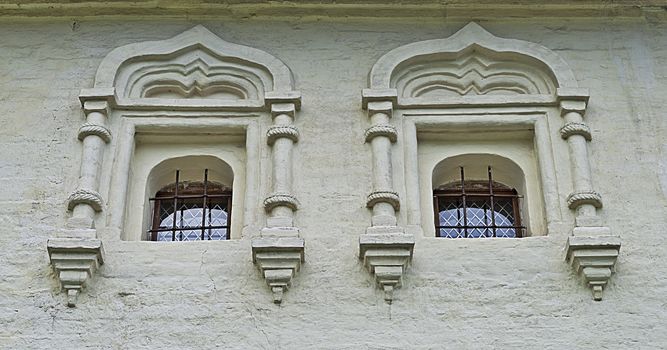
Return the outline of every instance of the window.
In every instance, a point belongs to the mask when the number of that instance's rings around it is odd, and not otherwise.
[[[153,220],[150,231],[148,229],[149,240],[156,241],[186,241],[209,240],[226,240],[230,238],[232,193],[230,189],[219,183],[208,181],[208,169],[204,169],[203,182],[180,181],[180,170],[175,171],[175,182],[163,188],[150,200],[153,204]]]
[[[464,167],[460,167],[460,181],[443,185],[433,191],[436,237],[453,238],[478,238],[495,237],[516,238],[524,236],[525,227],[521,226],[521,221],[518,201],[520,197],[515,190],[503,184],[493,181],[492,168],[488,166],[488,177],[487,181],[466,180]]]

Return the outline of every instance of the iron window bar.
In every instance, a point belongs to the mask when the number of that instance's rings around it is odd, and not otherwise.
[[[460,166],[460,190],[455,189],[437,189],[433,191],[435,228],[437,237],[459,238],[508,237],[509,230],[513,230],[513,236],[517,238],[523,237],[526,229],[521,223],[519,208],[519,200],[524,196],[518,195],[515,191],[493,181],[492,167],[487,166],[487,181],[486,189],[481,189],[466,185],[472,183],[466,181],[464,168]],[[443,201],[450,204],[456,204],[444,210],[449,211],[456,209],[456,225],[443,225],[440,215]],[[483,223],[471,224],[468,211],[474,209],[483,211]],[[506,206],[511,204],[511,215],[506,216],[496,209],[504,202]],[[498,224],[496,218],[499,214],[505,221],[511,224]],[[481,221],[477,215],[472,214],[477,221]],[[443,230],[451,230],[445,236]],[[498,235],[499,230],[506,234]],[[474,235],[476,229],[479,236]],[[452,237],[452,231],[457,235]]]
[[[183,231],[200,231],[199,240],[228,240],[230,236],[231,223],[232,193],[219,186],[210,194],[208,176],[208,169],[204,169],[203,192],[198,189],[188,191],[183,187],[185,194],[179,192],[180,187],[187,184],[180,181],[180,170],[176,170],[173,195],[165,195],[166,190],[162,189],[154,197],[148,198],[153,204],[153,221],[151,229],[147,230],[148,239],[152,241],[161,241],[158,234],[162,232],[171,232],[171,241],[189,241],[190,234],[184,235]],[[184,224],[184,210],[190,211],[195,210],[201,210],[201,225]],[[213,225],[214,220],[212,216],[213,204],[222,208],[224,203],[224,209],[219,210],[226,212],[225,225]],[[161,217],[160,207],[170,202],[174,206],[165,218]],[[172,217],[171,228],[161,225],[162,220]],[[179,208],[179,202],[182,206],[188,204],[197,205],[197,199],[202,199],[198,206],[191,208]],[[216,234],[211,230],[224,230],[224,235],[217,239],[212,238]]]

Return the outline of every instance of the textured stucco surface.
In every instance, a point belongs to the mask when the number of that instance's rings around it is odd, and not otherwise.
[[[667,92],[667,23],[605,20],[588,21],[550,20],[481,23],[494,35],[536,42],[555,51],[569,63],[581,85],[592,92],[586,119],[595,139],[589,146],[594,182],[604,201],[602,218],[623,241],[617,268],[601,302],[592,302],[589,290],[562,259],[572,216],[565,214],[562,229],[545,236],[518,240],[456,241],[417,237],[414,261],[392,306],[385,303],[358,259],[358,237],[371,221],[364,199],[371,187],[370,147],[362,141],[369,120],[361,109],[360,93],[372,64],[386,51],[411,42],[449,36],[465,23],[354,21],[276,22],[226,19],[218,21],[25,21],[0,23],[0,178],[3,185],[0,203],[0,348],[170,348],[361,349],[408,348],[651,349],[667,347],[667,279],[666,197],[667,191],[667,123],[664,114],[664,97]],[[226,40],[262,49],[282,59],[294,72],[297,89],[303,93],[303,107],[296,120],[302,136],[295,150],[295,192],[302,205],[295,219],[306,242],[306,262],[281,306],[272,305],[268,288],[251,261],[249,239],[184,245],[105,241],[106,262],[80,298],[77,308],[67,309],[50,268],[45,247],[46,239],[66,223],[65,198],[76,187],[81,145],[75,135],[84,118],[77,97],[80,89],[91,87],[98,63],[113,48],[133,42],[166,39],[200,23]]]

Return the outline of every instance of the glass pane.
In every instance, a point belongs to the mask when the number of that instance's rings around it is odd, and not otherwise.
[[[204,211],[204,197],[200,198],[178,199],[178,210],[174,211],[174,200],[162,200],[159,204],[159,229],[176,229],[175,238],[176,241],[194,241],[202,239],[202,226],[203,228],[204,240],[226,240],[228,228],[219,226],[229,226],[229,219],[227,207],[228,197],[216,198],[210,198]],[[156,236],[158,241],[172,241],[172,231],[159,231]]]
[[[463,206],[462,198],[458,197],[438,197],[438,226],[442,227],[436,230],[439,237],[452,238],[477,238],[494,237],[493,225],[496,224],[495,237],[501,237],[512,238],[516,237],[516,228],[506,226],[515,226],[514,214],[513,199],[509,198],[495,198],[492,211],[490,197],[476,195],[466,197],[466,202],[465,217]]]

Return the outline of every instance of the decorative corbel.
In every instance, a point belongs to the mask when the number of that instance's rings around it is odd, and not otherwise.
[[[51,263],[60,282],[61,290],[65,292],[67,296],[67,305],[70,307],[75,307],[77,302],[78,296],[86,283],[93,275],[99,266],[103,264],[103,259],[104,253],[101,241],[97,239],[79,238],[55,238],[47,240],[47,249]]]
[[[297,91],[283,94],[273,93],[267,94],[266,98],[273,120],[273,124],[267,131],[267,143],[272,149],[272,192],[264,201],[264,208],[268,215],[266,226],[261,230],[259,238],[253,239],[251,243],[253,263],[257,265],[273,294],[273,301],[277,304],[282,303],[283,294],[291,285],[293,278],[299,270],[304,260],[305,241],[299,237],[299,230],[294,224],[294,214],[300,204],[293,193],[292,176],[292,150],[299,137],[299,131],[293,124],[296,113],[300,107],[300,95]]]
[[[391,151],[392,143],[396,142],[398,133],[396,129],[390,122],[396,97],[396,91],[392,89],[386,90],[377,90],[365,89],[362,93],[362,106],[367,109],[372,126],[365,131],[365,142],[371,144],[373,159],[373,191],[368,195],[366,206],[373,211],[370,227],[359,237],[359,257],[373,276],[377,284],[385,293],[384,300],[390,304],[393,300],[393,291],[402,285],[402,277],[412,259],[415,241],[413,235],[405,233],[404,229],[397,225],[396,213],[400,208],[400,199],[398,194],[393,188],[393,181]]]
[[[71,193],[67,200],[67,209],[72,212],[72,216],[68,219],[65,230],[59,231],[59,237],[47,240],[47,249],[51,263],[62,288],[67,294],[67,306],[72,307],[76,306],[77,298],[85,284],[103,262],[104,251],[102,247],[102,242],[98,239],[94,224],[95,214],[104,210],[104,202],[102,197],[98,192],[100,167],[103,160],[105,145],[111,141],[111,133],[106,126],[106,120],[109,115],[109,108],[114,99],[114,89],[83,89],[79,97],[86,117],[86,122],[79,128],[78,139],[83,143],[79,182],[76,190]]]
[[[573,184],[573,191],[567,198],[568,207],[575,212],[575,226],[572,232],[572,236],[568,237],[566,260],[570,263],[577,273],[582,275],[586,282],[593,289],[593,300],[601,301],[604,286],[608,283],[618,256],[621,244],[620,237],[612,235],[610,228],[604,226],[596,211],[602,207],[602,196],[593,189],[587,145],[592,139],[590,130],[583,120],[589,97],[588,91],[584,89],[572,88],[559,88],[557,93],[564,124],[560,130],[561,137],[567,141],[569,147]]]

